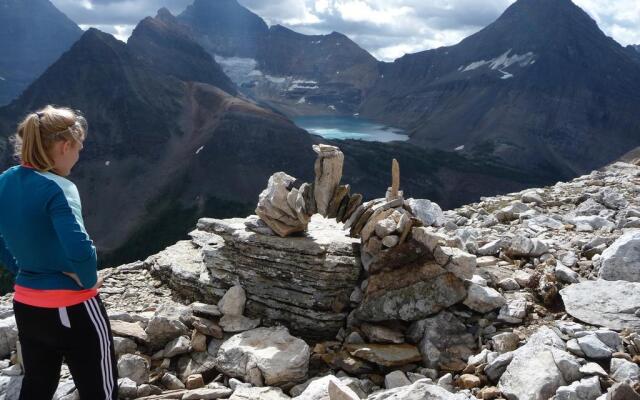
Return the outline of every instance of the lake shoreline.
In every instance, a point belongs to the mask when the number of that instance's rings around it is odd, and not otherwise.
[[[402,129],[378,123],[366,118],[359,117],[358,115],[346,116],[342,115],[340,116],[306,116],[296,117],[292,119],[296,125],[312,134],[318,135],[329,140],[344,140],[348,139],[381,142],[406,141],[410,138]]]

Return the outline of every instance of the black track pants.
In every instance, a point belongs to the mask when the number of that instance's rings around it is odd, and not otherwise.
[[[59,308],[45,308],[30,306],[14,301],[14,311],[18,328],[25,374],[22,384],[19,400],[48,400],[52,398],[59,383],[61,365],[64,359],[69,368],[82,400],[117,400],[117,365],[110,326],[106,311],[98,296],[77,305]]]

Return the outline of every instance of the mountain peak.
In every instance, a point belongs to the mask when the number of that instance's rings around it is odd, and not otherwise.
[[[187,7],[177,18],[182,22],[191,27],[197,34],[208,37],[209,42],[205,49],[211,53],[225,56],[238,55],[242,57],[255,57],[262,42],[269,32],[269,28],[265,21],[257,15],[234,0],[195,0],[193,4]],[[238,49],[240,54],[235,53]]]
[[[168,20],[172,21],[175,20],[175,16],[165,7],[163,7],[158,10],[155,18],[161,20],[165,21]]]
[[[104,43],[105,45],[112,46],[124,46],[124,43],[118,40],[112,35],[108,33],[102,31],[96,28],[91,27],[85,31],[78,41],[74,45],[74,47],[82,45],[86,43],[90,43],[94,44],[98,42]]]
[[[464,53],[474,57],[487,57],[492,58],[509,51],[513,54],[526,54],[530,52],[539,55],[552,52],[557,54],[562,51],[566,60],[581,58],[584,54],[610,51],[611,47],[617,47],[617,52],[623,52],[622,47],[602,32],[595,21],[584,11],[570,0],[518,0],[506,9],[504,13],[494,22],[478,32],[463,40],[460,45]]]
[[[163,8],[159,10],[155,18],[148,17],[139,23],[133,31],[127,43],[128,50],[137,58],[143,61],[152,68],[182,80],[209,83],[231,94],[236,94],[236,88],[210,54],[201,47],[194,38],[191,29],[183,24],[167,10]]]
[[[228,29],[242,30],[254,27],[261,27],[265,32],[269,28],[262,18],[245,7],[240,4],[237,0],[195,0],[193,4],[187,7],[178,17],[188,19],[208,25],[214,21],[218,24],[222,24],[221,28]]]

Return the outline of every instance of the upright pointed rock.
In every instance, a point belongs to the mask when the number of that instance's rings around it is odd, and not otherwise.
[[[326,217],[329,205],[340,182],[342,175],[344,156],[340,149],[334,146],[320,144],[313,146],[313,150],[318,154],[315,164],[315,175],[314,194],[317,210],[317,212]]]

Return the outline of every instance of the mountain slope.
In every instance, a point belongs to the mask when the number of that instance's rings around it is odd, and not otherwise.
[[[640,62],[640,45],[628,45],[627,48],[631,57],[637,61]]]
[[[518,166],[529,168],[556,168],[570,175],[600,167],[640,143],[640,121],[635,114],[640,105],[640,68],[619,44],[603,34],[591,18],[569,0],[518,0],[495,22],[457,45],[404,56],[394,62],[382,65],[382,76],[368,95],[360,111],[365,115],[411,130],[411,143],[451,150],[462,145],[467,152],[491,153]]]
[[[0,0],[0,67],[0,105],[6,104],[15,98],[34,80],[81,36],[82,30],[47,0]]]

